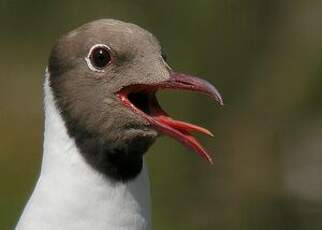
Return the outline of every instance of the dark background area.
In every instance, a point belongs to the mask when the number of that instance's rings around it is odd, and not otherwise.
[[[215,165],[211,166],[170,138],[162,138],[149,150],[148,157],[152,186],[153,224],[155,230],[176,229],[274,230],[278,229],[307,230],[322,229],[322,71],[322,1],[277,0],[263,1],[254,0],[192,1],[162,1],[100,0],[42,1],[0,0],[0,182],[0,230],[12,229],[33,189],[39,172],[42,154],[43,124],[42,97],[43,76],[50,50],[56,39],[64,33],[86,22],[100,18],[114,18],[132,22],[147,29],[156,35],[167,52],[170,65],[176,70],[201,76],[214,83],[224,96],[226,105],[221,109],[207,98],[196,94],[167,91],[159,94],[160,102],[173,117],[197,123],[214,131],[215,138],[199,137],[215,157]]]

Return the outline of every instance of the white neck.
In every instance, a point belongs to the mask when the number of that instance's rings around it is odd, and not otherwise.
[[[52,230],[50,229],[80,230],[84,229],[103,230],[109,229],[118,230],[135,230],[150,229],[149,184],[147,170],[145,164],[139,176],[134,180],[128,183],[114,182],[110,180],[95,170],[89,165],[84,160],[76,146],[73,139],[68,136],[67,131],[61,116],[58,111],[55,105],[52,91],[48,83],[48,76],[46,76],[45,85],[45,126],[43,159],[40,176],[34,191],[22,215],[16,228],[18,230],[41,229]]]

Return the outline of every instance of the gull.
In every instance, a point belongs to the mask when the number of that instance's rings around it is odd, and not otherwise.
[[[45,76],[44,85],[45,124],[42,167],[38,181],[17,225],[16,230],[104,230],[108,229],[119,230],[146,230],[151,229],[149,177],[146,164],[143,157],[156,138],[162,134],[172,137],[211,163],[211,157],[204,148],[193,136],[193,131],[212,136],[211,132],[204,128],[171,118],[159,105],[156,95],[157,90],[171,89],[196,91],[208,95],[223,106],[223,100],[216,88],[208,82],[193,76],[176,72],[167,64],[158,41],[152,34],[136,25],[112,19],[101,19],[84,25],[66,34],[59,39],[52,50]]]

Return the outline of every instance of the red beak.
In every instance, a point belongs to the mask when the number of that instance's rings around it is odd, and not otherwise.
[[[181,73],[171,72],[169,80],[159,83],[158,86],[160,88],[166,88],[181,89],[185,90],[196,91],[207,95],[216,100],[220,105],[224,105],[223,100],[220,94],[216,88],[213,85],[206,81],[197,77],[196,77]]]
[[[128,107],[133,111],[141,115],[158,131],[174,138],[190,149],[194,150],[197,153],[203,158],[212,163],[212,160],[210,156],[200,143],[191,135],[191,132],[199,132],[209,136],[213,136],[211,132],[208,130],[199,126],[184,122],[172,119],[167,113],[163,111],[158,102],[155,93],[158,89],[164,89],[168,88],[195,91],[208,95],[215,100],[221,105],[223,105],[223,100],[220,94],[216,88],[208,82],[199,78],[180,73],[171,72],[169,80],[151,85],[133,85],[123,88],[118,94],[119,97],[124,105]]]

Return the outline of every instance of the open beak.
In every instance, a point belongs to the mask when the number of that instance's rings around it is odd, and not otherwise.
[[[170,88],[171,89],[179,89],[199,92],[207,95],[214,99],[221,105],[223,105],[223,100],[219,92],[213,85],[206,81],[196,77],[180,73],[172,72],[168,80],[154,84],[146,84],[131,85],[124,88],[117,93],[119,98],[123,104],[134,112],[144,117],[150,124],[153,127],[161,133],[168,135],[179,141],[185,146],[193,150],[203,158],[212,163],[212,160],[210,156],[204,148],[191,134],[191,132],[199,132],[209,136],[213,136],[210,131],[202,127],[181,121],[176,120],[170,117],[167,113],[163,111],[159,104],[155,95],[157,90]]]

